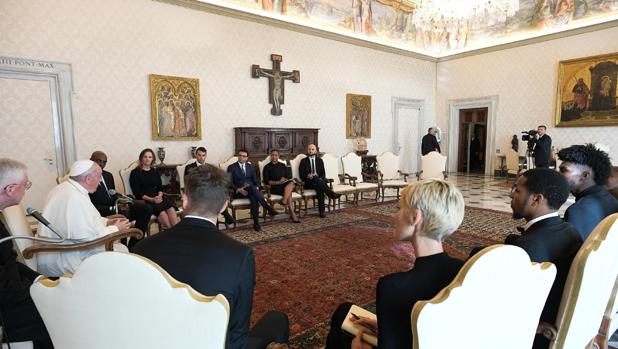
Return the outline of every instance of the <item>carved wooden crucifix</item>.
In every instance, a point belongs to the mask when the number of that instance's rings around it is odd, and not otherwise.
[[[269,83],[269,103],[273,105],[271,112],[272,115],[282,115],[281,105],[284,104],[284,80],[290,80],[295,83],[300,83],[300,73],[297,69],[290,72],[281,71],[280,66],[282,59],[282,55],[271,54],[271,60],[273,65],[273,69],[264,69],[257,65],[252,65],[251,70],[251,74],[252,78],[268,77]]]

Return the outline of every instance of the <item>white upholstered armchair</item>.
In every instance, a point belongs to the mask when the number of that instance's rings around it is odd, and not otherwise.
[[[442,155],[435,151],[433,151],[421,157],[421,170],[417,174],[417,179],[419,180],[431,178],[436,179],[440,179],[442,180],[447,179],[448,175],[446,171],[446,165],[447,157]]]
[[[394,154],[391,152],[386,152],[377,156],[377,165],[379,180],[379,186],[381,190],[382,202],[384,201],[385,195],[385,189],[396,189],[396,196],[399,200],[400,189],[404,188],[408,185],[407,178],[410,174],[402,172],[399,168],[399,156]]]
[[[377,203],[379,196],[379,187],[378,183],[374,183],[366,182],[363,177],[362,166],[362,161],[360,156],[353,152],[350,152],[341,158],[344,174],[344,180],[356,189],[355,197],[355,201],[357,204],[360,196],[361,201],[363,198],[363,193],[368,192],[375,192],[375,200]]]
[[[526,252],[519,247],[507,245],[494,245],[484,249],[469,259],[452,282],[431,300],[417,302],[412,309],[413,349],[471,348],[480,349],[514,349],[531,348],[539,318],[556,275],[556,267],[550,263],[533,263]]]
[[[207,296],[200,294],[188,285],[178,282],[156,264],[145,258],[132,254],[105,252],[89,257],[79,266],[74,275],[61,277],[58,281],[41,280],[31,286],[31,295],[47,328],[55,348],[70,349],[136,349],[200,348],[224,349],[226,334],[229,317],[229,304],[223,295]]]

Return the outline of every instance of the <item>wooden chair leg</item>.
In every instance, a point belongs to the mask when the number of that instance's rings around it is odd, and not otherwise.
[[[233,227],[236,228],[237,224],[237,220],[236,211],[235,207],[232,207],[232,215],[234,220]]]

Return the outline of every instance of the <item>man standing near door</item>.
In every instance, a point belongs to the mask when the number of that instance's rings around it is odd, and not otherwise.
[[[436,128],[429,128],[428,130],[428,134],[425,135],[422,139],[421,151],[423,156],[433,151],[441,152],[440,147],[440,146],[435,135],[436,130],[434,129]]]

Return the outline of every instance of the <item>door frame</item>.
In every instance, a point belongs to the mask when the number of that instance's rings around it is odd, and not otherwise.
[[[488,108],[487,117],[487,142],[485,152],[485,175],[491,175],[495,165],[496,133],[496,125],[498,109],[498,95],[489,96],[460,99],[452,99],[447,101],[447,110],[449,114],[449,141],[448,162],[447,167],[449,172],[457,172],[458,145],[459,131],[459,113],[461,109]]]
[[[397,126],[399,121],[398,111],[402,109],[414,109],[418,110],[418,120],[417,124],[419,131],[419,135],[423,134],[422,132],[424,124],[425,100],[423,99],[417,99],[398,97],[391,97],[391,108],[393,124],[392,130],[393,128],[392,152],[397,155],[399,155],[399,145],[398,143],[399,131]],[[420,169],[421,157],[421,152],[419,151],[417,155],[417,169]],[[420,147],[420,138],[418,141]]]
[[[72,163],[76,161],[76,147],[74,135],[72,105],[72,99],[73,87],[71,65],[66,63],[26,59],[0,56],[0,78],[36,81],[43,81],[49,84],[52,117],[52,124],[54,129],[55,151],[56,159],[55,164],[58,176],[62,176],[66,174]]]

